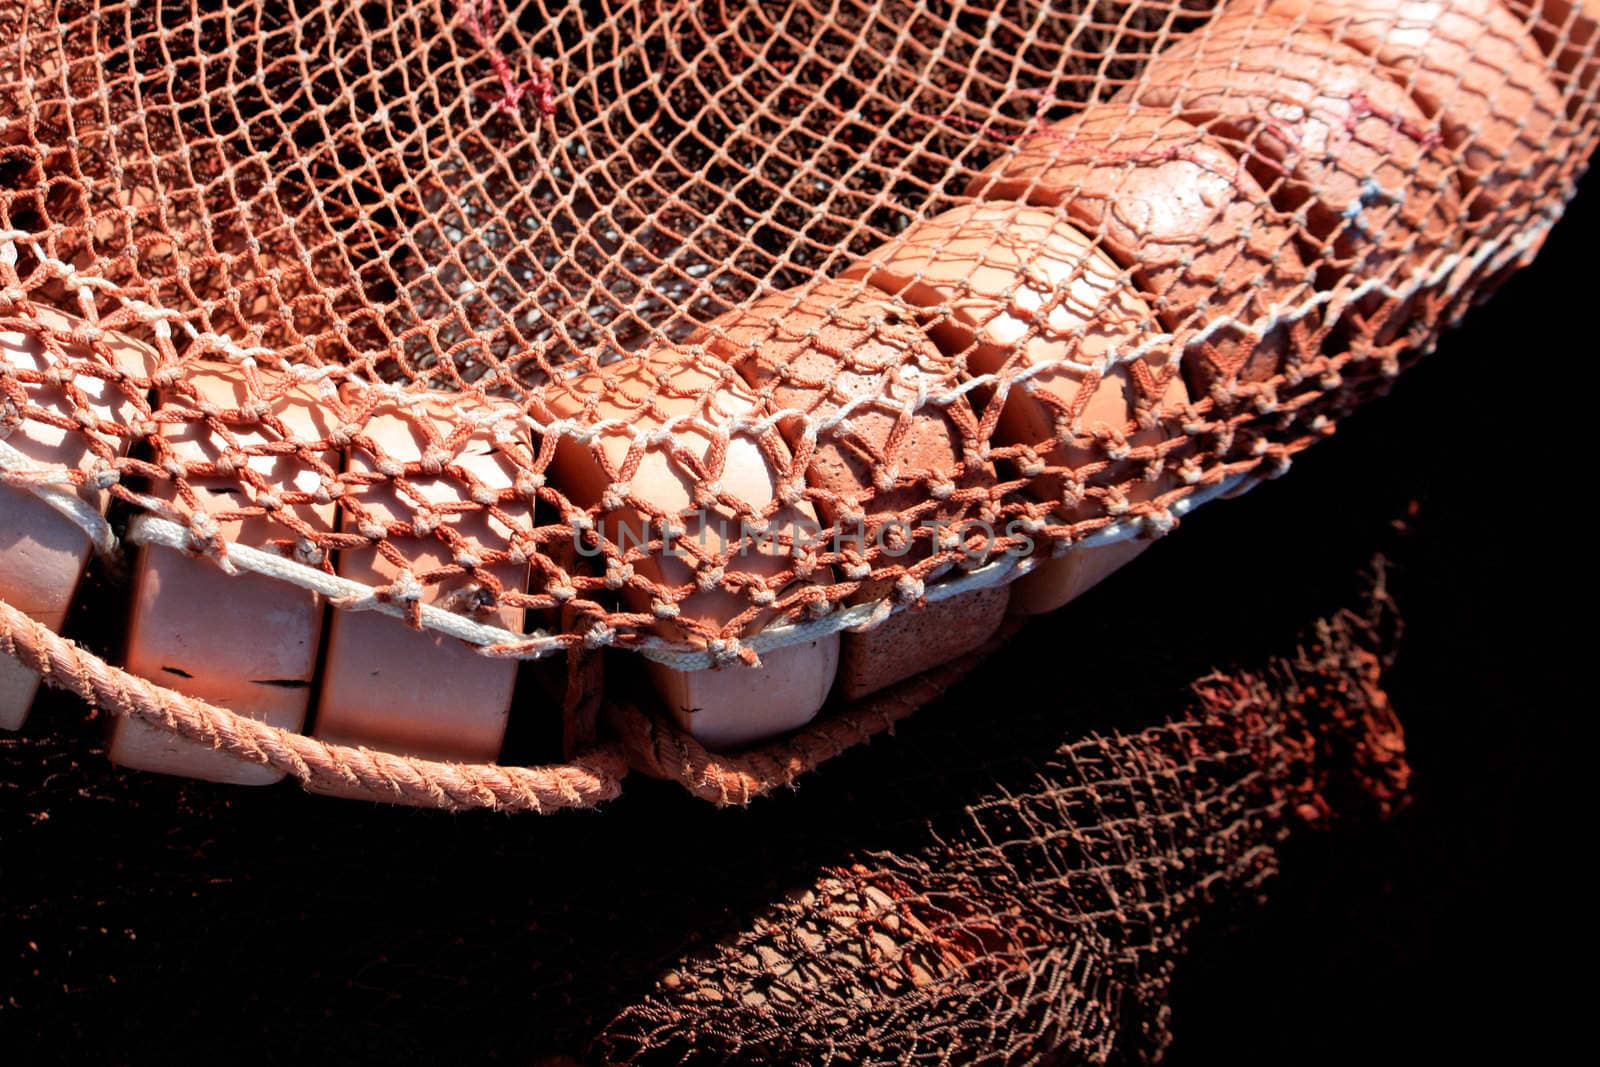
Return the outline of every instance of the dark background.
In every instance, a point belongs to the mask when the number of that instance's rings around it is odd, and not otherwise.
[[[1170,1064],[1545,1059],[1581,1028],[1582,879],[1591,752],[1576,725],[1593,711],[1578,682],[1591,674],[1587,500],[1594,385],[1592,248],[1600,234],[1600,184],[1592,178],[1539,259],[1380,400],[1300,459],[1287,477],[1205,511],[1098,592],[1084,614],[1034,624],[986,670],[884,740],[748,811],[717,812],[670,788],[630,779],[627,797],[602,813],[548,819],[390,810],[277,790],[230,789],[119,772],[94,751],[101,727],[71,700],[46,698],[21,736],[0,740],[0,1062],[147,1062],[200,1056],[244,1062],[524,1061],[573,1043],[622,998],[645,990],[664,959],[736,925],[752,907],[850,849],[896,847],[923,808],[960,802],[965,770],[1029,740],[1008,730],[1008,709],[1036,702],[1040,684],[1059,685],[1060,730],[1136,725],[1176,712],[1184,683],[1211,665],[1259,663],[1322,613],[1356,601],[1368,560],[1383,551],[1407,630],[1387,688],[1407,729],[1414,774],[1411,806],[1386,823],[1359,816],[1291,838],[1267,904],[1202,928],[1176,975]],[[1065,661],[1096,681],[1039,675]]]

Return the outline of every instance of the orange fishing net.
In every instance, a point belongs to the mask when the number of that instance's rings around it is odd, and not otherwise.
[[[1317,622],[1295,655],[1195,681],[1192,706],[1148,729],[1082,737],[988,765],[970,786],[959,774],[921,790],[939,763],[936,744],[898,765],[922,810],[893,852],[853,849],[791,887],[711,943],[664,962],[658,980],[587,1033],[586,1063],[1099,1063],[1156,1059],[1169,1043],[1168,985],[1194,925],[1254,896],[1277,871],[1280,845],[1294,828],[1372,809],[1385,814],[1403,799],[1409,776],[1401,733],[1381,679],[1400,622],[1381,582],[1365,604]]]
[[[747,801],[888,726],[969,668],[1005,633],[1000,617],[1114,565],[1200,504],[1278,474],[1537,249],[1569,198],[1594,146],[1592,23],[1581,6],[1462,3],[783,3],[7,3],[0,4],[0,332],[0,450],[5,508],[48,507],[106,553],[189,554],[228,579],[297,589],[334,609],[320,668],[263,682],[321,689],[314,734],[236,713],[187,669],[126,671],[59,637],[60,622],[14,594],[0,600],[0,645],[20,666],[134,721],[333,791],[443,806],[552,810],[610,798],[629,768],[674,779],[720,803]],[[514,718],[538,719],[563,736],[548,766],[510,766],[481,756],[361,743],[360,671],[331,654],[358,644],[356,618],[398,635],[407,627],[482,653],[426,697],[441,714],[517,659],[543,662],[542,687],[519,674]],[[641,667],[691,688],[839,640],[838,691],[814,723],[777,741],[724,752],[652,710]]]

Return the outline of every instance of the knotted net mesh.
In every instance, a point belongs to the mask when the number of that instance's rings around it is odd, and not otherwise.
[[[1193,506],[1282,471],[1536,249],[1572,194],[1594,143],[1593,23],[1582,5],[1351,2],[931,3],[18,3],[0,5],[0,330],[20,339],[0,369],[5,490],[40,498],[113,552],[118,538],[315,591],[340,612],[377,612],[476,646],[490,659],[561,660],[554,698],[532,713],[561,721],[566,762],[543,768],[447,763],[335,744],[249,720],[68,645],[24,603],[0,606],[0,642],[26,667],[144,723],[330,788],[442,806],[566,807],[612,796],[627,766],[675,779],[718,802],[745,801],[884,728],[981,658],[982,641],[922,676],[836,709],[783,742],[725,756],[639,708],[625,680],[601,698],[599,659],[741,670],[792,645],[890,625],[916,608],[988,595],[1053,560],[1167,532]]]
[[[1403,800],[1409,775],[1402,734],[1381,679],[1400,624],[1381,578],[1365,603],[1316,622],[1295,652],[1252,667],[1209,674],[1193,683],[1189,705],[1158,726],[1085,736],[990,763],[969,783],[958,773],[942,784],[950,800],[913,815],[914,832],[893,851],[850,850],[714,941],[665,964],[652,986],[603,1022],[585,1049],[590,1063],[1096,1063],[1157,1058],[1169,1041],[1167,988],[1192,928],[1258,896],[1278,865],[1278,847],[1293,828],[1371,809],[1385,814]],[[912,759],[902,786],[921,796]],[[923,774],[939,763],[923,752]]]

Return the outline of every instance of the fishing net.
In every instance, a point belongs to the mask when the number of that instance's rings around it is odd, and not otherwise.
[[[276,791],[252,791],[107,771],[83,751],[93,723],[65,715],[56,731],[0,738],[0,835],[7,864],[0,937],[39,946],[12,962],[3,1028],[17,1062],[51,1062],[65,1040],[133,1062],[226,1044],[267,1062],[363,1058],[426,1063],[446,1049],[465,1059],[543,1063],[1138,1062],[1202,1025],[1192,1003],[1169,1008],[1169,986],[1208,937],[1259,915],[1269,888],[1283,912],[1340,823],[1358,854],[1373,850],[1371,820],[1408,798],[1407,744],[1389,702],[1391,657],[1401,649],[1414,679],[1428,635],[1406,643],[1385,573],[1407,574],[1427,553],[1383,520],[1405,480],[1396,478],[1381,509],[1303,541],[1323,549],[1292,597],[1249,591],[1219,626],[1158,659],[1118,637],[1142,618],[1138,605],[1108,596],[1106,629],[1079,644],[1103,669],[1057,700],[1038,699],[1023,668],[1058,638],[1043,626],[1018,634],[994,671],[976,673],[899,729],[893,743],[851,751],[803,785],[743,810],[717,810],[645,781],[594,816],[536,820],[428,817]],[[1156,564],[1151,591],[1204,555],[1191,543]],[[1362,575],[1374,531],[1395,562]],[[1436,730],[1459,733],[1463,706],[1438,708]],[[1216,525],[1193,532],[1211,552],[1233,539]],[[1391,927],[1364,915],[1375,950]],[[1003,701],[1004,719],[975,713],[990,696]],[[1415,572],[1394,592],[1402,603],[1420,587]],[[1336,469],[1362,469],[1365,450]],[[273,1010],[228,1012],[241,1001]]]
[[[310,589],[336,609],[466,642],[495,661],[531,660],[517,709],[537,764],[437,761],[288,731],[184,692],[182,675],[144,678],[66,640],[27,603],[0,603],[0,651],[116,714],[333,791],[437,806],[553,810],[612,798],[629,769],[675,780],[720,804],[748,801],[889,726],[974,667],[1007,629],[897,685],[827,708],[813,725],[765,746],[714,752],[649,708],[639,665],[744,670],[804,642],[901,626],[940,605],[1005,605],[995,592],[1078,555],[1164,534],[1195,506],[1279,474],[1535,251],[1571,196],[1594,143],[1592,23],[1580,5],[1433,4],[1401,26],[1381,3],[758,4],[0,3],[0,329],[32,346],[0,366],[2,492],[64,513],[113,561],[122,544],[210,559],[222,574]],[[978,943],[1021,960],[1053,940],[987,942],[977,930],[905,967],[942,975]],[[694,541],[676,570],[661,563],[689,508],[735,532]],[[897,893],[888,874],[817,891],[875,909]],[[1096,942],[1050,963],[1051,981],[1094,985]],[[1183,731],[1149,740],[1167,774],[1187,774]],[[905,930],[963,921],[920,903],[898,918]],[[1009,988],[1019,974],[987,962],[971,980]],[[18,444],[43,427],[57,450],[42,460]],[[740,487],[732,456],[765,472],[755,491]],[[681,487],[673,500],[643,486],[648,471]],[[792,533],[796,514],[815,518],[821,538]],[[712,593],[725,605],[712,616],[689,608]]]
[[[1167,985],[1193,925],[1260,896],[1262,884],[1277,871],[1279,847],[1292,828],[1362,811],[1387,812],[1402,800],[1409,775],[1401,730],[1381,683],[1400,623],[1381,580],[1366,603],[1316,622],[1296,652],[1255,666],[1208,674],[1193,684],[1190,706],[1156,727],[1081,737],[987,765],[972,784],[946,783],[957,804],[934,804],[896,851],[849,851],[715,941],[666,964],[653,988],[606,1020],[587,1049],[593,1062],[954,1063],[1102,1062],[1158,1056],[1169,1041]]]

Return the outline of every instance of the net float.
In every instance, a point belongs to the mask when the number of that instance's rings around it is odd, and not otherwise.
[[[1219,387],[1219,395],[1230,395],[1237,383],[1260,383],[1279,371],[1292,350],[1305,347],[1306,320],[1278,321],[1258,337],[1245,327],[1268,319],[1275,306],[1303,288],[1310,271],[1297,249],[1294,229],[1239,160],[1201,130],[1169,112],[1102,103],[1026,137],[972,181],[966,194],[986,200],[1016,201],[1060,212],[1126,270],[1165,330],[1174,332],[1187,384],[1197,398]]]
[[[1304,218],[1301,254],[1318,265],[1319,286],[1340,295],[1360,286],[1369,290],[1353,304],[1374,344],[1385,345],[1405,334],[1438,286],[1426,278],[1459,244],[1464,215],[1456,162],[1440,140],[1431,120],[1403,88],[1373,68],[1372,60],[1353,48],[1279,18],[1226,13],[1154,56],[1139,79],[1118,92],[1117,100],[1170,111],[1203,130],[1237,154],[1282,212]],[[1374,283],[1410,294],[1395,304]]]
[[[531,508],[517,484],[518,471],[532,467],[531,446],[516,406],[467,413],[446,394],[353,397],[347,389],[346,410],[357,427],[345,457],[346,492],[339,499],[342,542],[337,561],[338,575],[383,591],[396,603],[435,606],[517,634],[524,629],[524,609],[506,596],[526,591],[531,550]],[[449,761],[494,762],[501,750],[511,710],[519,661],[486,657],[463,641],[429,629],[412,629],[381,613],[340,609],[331,616],[312,734],[321,740]]]
[[[652,618],[652,630],[660,636],[705,648],[708,642],[749,636],[797,610],[794,591],[833,580],[830,567],[814,567],[804,578],[796,572],[804,542],[820,531],[815,512],[806,499],[780,504],[780,475],[791,466],[789,451],[776,430],[719,432],[715,428],[757,413],[758,399],[730,368],[706,357],[687,361],[676,355],[621,360],[549,387],[542,417],[594,427],[592,441],[562,435],[551,470],[565,495],[579,508],[598,510],[598,532],[625,555],[596,563],[618,577],[622,602],[632,611]],[[809,722],[824,705],[838,670],[840,636],[834,634],[762,652],[758,668],[736,663],[685,671],[651,659],[646,669],[662,704],[685,731],[710,748],[731,748],[787,732]]]
[[[808,443],[799,419],[786,419],[780,425],[798,461],[806,460],[811,498],[823,523],[841,529],[840,548],[855,551],[853,581],[866,578],[868,554],[910,566],[927,556],[941,530],[960,530],[967,520],[984,520],[993,467],[966,455],[966,443],[976,439],[977,420],[966,399],[909,410],[922,392],[955,387],[959,370],[893,301],[858,284],[822,279],[795,290],[766,294],[715,320],[693,338],[733,366],[775,411],[794,411],[833,424]],[[844,633],[837,691],[845,701],[867,696],[981,646],[1002,623],[1009,597],[1005,586],[992,586],[889,615],[867,631]],[[895,594],[900,579],[863,579],[850,604],[880,601]],[[904,583],[900,594],[916,593],[918,583]]]
[[[1107,460],[1107,451],[1149,448],[1165,438],[1151,416],[1156,409],[1186,405],[1189,393],[1163,347],[1133,359],[1135,349],[1154,332],[1155,315],[1127,280],[1126,273],[1096,247],[1096,242],[1049,210],[1012,204],[980,203],[912,223],[901,235],[846,269],[844,277],[862,279],[929,314],[928,333],[944,353],[963,361],[972,373],[1002,376],[1045,367],[1007,389],[996,429],[997,443],[1029,445],[1048,467],[1029,487],[1040,499],[1069,501],[1058,510],[1063,521],[1077,521],[1155,497],[1176,483],[1157,461],[1148,472],[1133,462]],[[1013,584],[1012,608],[1030,614],[1054,611],[1077,597],[1143,551],[1150,542],[1129,539],[1102,546],[1075,548]],[[1105,498],[1081,485],[1069,487],[1060,470],[1085,480],[1122,481],[1141,476],[1125,498],[1118,487]],[[1109,357],[1117,360],[1103,370],[1095,365]]]
[[[1233,0],[1226,10],[1242,14],[1252,10],[1294,21],[1375,59],[1381,71],[1400,83],[1438,126],[1445,145],[1460,166],[1464,185],[1463,206],[1484,235],[1494,237],[1523,223],[1531,211],[1558,195],[1571,165],[1570,140],[1561,94],[1546,72],[1546,59],[1517,18],[1497,0],[1241,0]],[[1463,278],[1463,288],[1476,286],[1477,278]]]
[[[217,547],[239,542],[315,566],[325,560],[321,547],[336,530],[336,509],[329,491],[341,464],[338,450],[295,447],[295,443],[329,441],[337,428],[337,411],[316,388],[245,371],[234,365],[197,363],[187,368],[180,384],[162,391],[159,465],[184,470],[183,480],[156,484],[152,494],[176,501],[182,495]],[[285,730],[302,731],[309,708],[326,607],[317,593],[260,573],[229,574],[207,554],[188,555],[164,546],[144,543],[135,557],[125,663],[134,673]],[[108,756],[125,767],[238,784],[270,784],[284,777],[280,770],[241,761],[133,718],[113,717],[109,725]]]
[[[154,350],[123,334],[94,328],[80,318],[43,305],[34,305],[29,316],[7,315],[0,319],[0,461],[13,474],[52,469],[71,473],[70,485],[52,478],[48,484],[95,517],[103,515],[109,501],[108,485],[121,479],[113,460],[125,453],[129,438],[118,430],[149,416],[144,388],[159,358]],[[84,525],[45,501],[22,481],[0,481],[0,598],[52,630],[61,630],[93,546]],[[15,730],[23,725],[41,679],[12,656],[0,657],[0,728]]]

